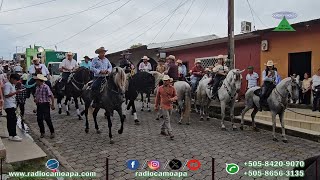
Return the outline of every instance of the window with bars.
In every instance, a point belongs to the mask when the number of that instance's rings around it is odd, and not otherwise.
[[[195,62],[198,60],[200,60],[202,65],[204,68],[208,68],[209,66],[213,66],[217,63],[218,59],[216,58],[219,56],[213,56],[211,57],[197,58],[196,57]],[[225,60],[227,57],[227,55],[224,55]]]

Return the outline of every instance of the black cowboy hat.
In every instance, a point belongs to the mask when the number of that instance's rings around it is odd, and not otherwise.
[[[86,58],[90,60],[92,59],[87,56],[82,57],[85,59],[86,59]]]

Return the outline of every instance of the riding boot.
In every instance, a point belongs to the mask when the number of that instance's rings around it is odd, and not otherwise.
[[[262,111],[262,106],[265,106],[266,104],[265,99],[265,95],[267,91],[267,88],[264,86],[262,86],[261,91],[259,102],[260,108],[259,106],[259,111]]]
[[[92,107],[95,108],[97,108],[99,101],[99,96],[98,92],[93,91],[92,93],[93,101]]]

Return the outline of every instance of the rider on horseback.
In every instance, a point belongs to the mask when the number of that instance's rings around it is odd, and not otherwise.
[[[149,59],[147,56],[143,56],[141,60],[142,60],[144,61],[140,63],[139,66],[139,71],[142,72],[147,72],[152,71],[152,67],[150,62],[149,61],[148,63]]]
[[[264,82],[262,87],[261,90],[260,99],[259,103],[260,107],[259,110],[262,111],[262,107],[264,106],[268,106],[267,99],[270,94],[275,87],[276,85],[277,72],[274,68],[274,64],[272,60],[269,60],[266,65],[266,69],[262,72],[263,82]]]
[[[132,70],[134,70],[134,66],[132,62],[130,61],[130,57],[131,53],[127,50],[126,50],[122,52],[121,56],[122,56],[120,60],[119,67],[123,68],[126,74],[132,73]]]
[[[171,55],[170,54],[167,58],[168,62],[167,67],[167,71],[164,73],[166,74],[171,78],[173,79],[173,83],[174,82],[178,81],[179,77],[178,79],[179,72],[178,71],[178,66],[176,65],[175,58],[176,60],[175,56]]]
[[[102,83],[107,80],[108,76],[112,71],[112,66],[110,62],[105,56],[105,55],[107,51],[104,47],[101,47],[94,52],[99,55],[98,56],[98,57],[93,58],[92,63],[91,72],[92,70],[94,74],[94,78],[92,86],[93,105],[91,106],[94,108],[96,108],[99,103],[100,93]]]
[[[62,73],[62,81],[65,87],[66,83],[67,84],[69,76],[70,76],[71,72],[75,70],[75,69],[79,67],[78,66],[77,61],[73,59],[73,53],[71,52],[69,52],[66,54],[67,58],[63,60],[61,64],[60,63],[59,68]]]
[[[225,78],[229,71],[229,69],[228,67],[224,65],[224,56],[222,55],[220,55],[217,57],[218,61],[216,65],[215,63],[215,67],[213,69],[213,73],[215,73],[211,80],[208,84],[210,87],[212,84],[212,89],[213,97],[215,97],[217,95],[220,82],[225,79]]]
[[[201,62],[200,60],[196,60],[195,65],[191,70],[191,74],[192,74],[190,79],[191,81],[192,89],[192,93],[194,93],[195,92],[199,82],[203,76],[204,70],[206,70],[202,67]]]

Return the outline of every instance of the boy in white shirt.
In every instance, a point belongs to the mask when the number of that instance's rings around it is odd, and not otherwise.
[[[254,67],[253,66],[249,66],[248,69],[248,74],[246,75],[247,85],[247,89],[249,89],[253,87],[258,86],[258,82],[259,76],[256,72],[252,71],[254,70]]]

